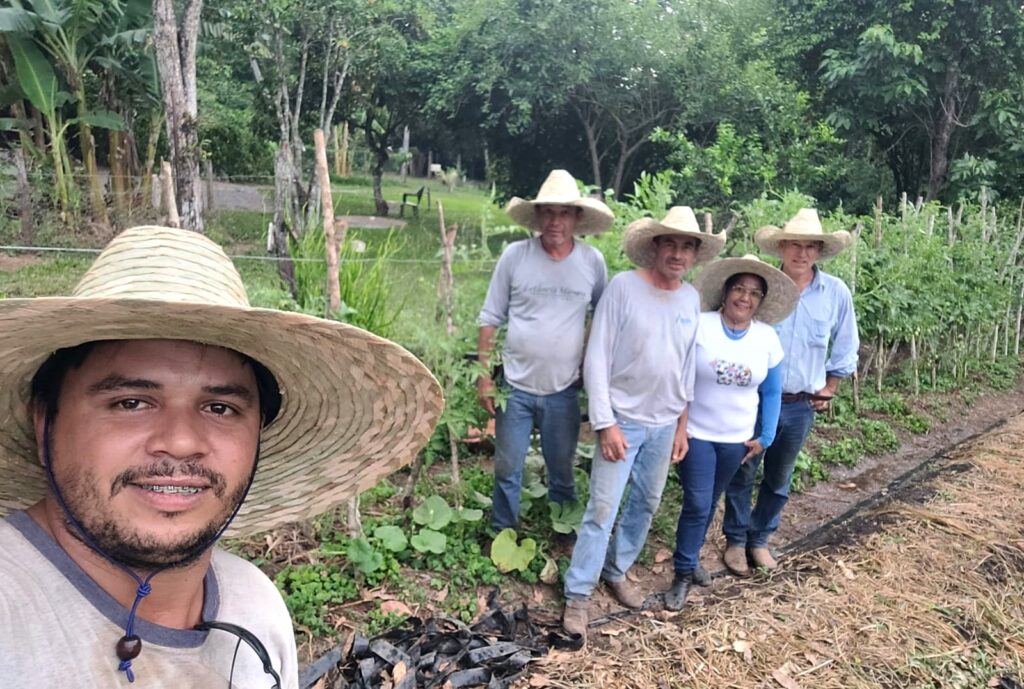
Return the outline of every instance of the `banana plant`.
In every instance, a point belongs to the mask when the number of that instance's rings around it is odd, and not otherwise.
[[[92,128],[122,129],[123,121],[116,114],[90,112],[85,86],[85,76],[97,55],[112,42],[137,39],[138,28],[125,32],[123,22],[128,2],[124,0],[11,0],[11,6],[0,9],[0,33],[5,33],[15,55],[17,74],[28,97],[39,110],[50,117],[48,125],[56,168],[66,174],[70,169],[63,137],[66,126],[77,125],[83,161],[89,181],[91,204],[96,220],[106,225],[108,221],[102,188],[97,170]],[[61,72],[76,109],[76,117],[61,124],[59,110],[68,99],[57,90],[54,66]],[[58,183],[59,202],[66,208],[69,185],[65,178],[62,191]],[[37,84],[25,84],[25,77],[39,76],[42,80]],[[41,98],[42,107],[32,97],[31,91]],[[40,62],[50,62],[48,71]],[[130,0],[134,5],[142,0]]]

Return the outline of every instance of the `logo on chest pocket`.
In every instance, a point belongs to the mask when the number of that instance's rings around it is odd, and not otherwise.
[[[716,375],[716,382],[720,385],[735,385],[739,387],[746,387],[750,385],[752,377],[752,373],[750,368],[738,363],[725,361],[716,359],[711,361],[710,364]]]

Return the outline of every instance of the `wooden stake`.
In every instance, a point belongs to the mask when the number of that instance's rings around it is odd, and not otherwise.
[[[173,174],[170,162],[165,160],[161,162],[161,178],[162,188],[161,199],[164,205],[164,209],[167,215],[167,222],[170,227],[181,228],[181,222],[178,213],[176,196],[175,195]]]
[[[315,155],[317,175],[320,185],[327,263],[328,317],[331,317],[341,309],[341,304],[339,270],[339,247],[336,240],[332,196],[327,161],[325,139],[323,130],[318,128],[314,132]]]
[[[453,312],[454,281],[452,263],[455,239],[458,228],[456,224],[446,229],[445,225],[443,204],[439,200],[437,208],[439,220],[439,228],[442,247],[441,266],[438,285],[438,321],[444,320],[446,333],[450,340],[455,332]],[[458,439],[454,430],[449,426],[448,430],[451,468],[451,478],[453,485],[459,486],[461,482],[460,475]],[[446,388],[451,395],[454,381],[449,377],[444,382]],[[462,498],[457,497],[457,505]]]
[[[911,355],[913,378],[913,393],[915,397],[920,395],[920,381],[918,355],[915,334],[912,334],[910,339]]]

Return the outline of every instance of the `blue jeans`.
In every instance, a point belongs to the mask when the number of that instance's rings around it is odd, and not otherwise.
[[[705,541],[705,535],[713,517],[718,500],[736,472],[748,448],[742,443],[722,443],[690,438],[688,451],[682,462],[676,465],[683,492],[683,502],[677,525],[676,544],[673,560],[675,573],[682,575],[693,573],[699,562],[699,553]]]
[[[625,460],[611,461],[604,459],[598,442],[591,470],[590,497],[565,578],[565,594],[567,599],[584,599],[589,597],[601,577],[610,581],[621,581],[643,548],[653,516],[660,503],[667,476],[676,423],[651,427],[620,420],[618,425],[628,444]],[[627,485],[629,490],[621,518],[612,536],[613,526]]]
[[[773,444],[761,455],[740,466],[727,490],[723,531],[729,544],[751,547],[767,547],[769,536],[778,529],[781,512],[788,501],[789,490],[796,459],[813,425],[814,413],[809,401],[782,402],[777,434]],[[755,508],[751,511],[752,492],[758,466],[763,457],[764,471]]]
[[[492,525],[496,532],[506,528],[517,528],[523,471],[534,425],[539,429],[542,453],[547,467],[548,499],[560,503],[576,501],[573,467],[580,425],[579,389],[575,386],[550,395],[534,395],[512,387],[506,387],[509,392],[504,410],[496,409],[495,440],[495,478],[492,513]]]

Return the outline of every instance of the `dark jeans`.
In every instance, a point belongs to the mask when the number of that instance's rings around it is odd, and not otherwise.
[[[560,503],[574,502],[576,498],[573,468],[581,419],[578,388],[572,387],[550,395],[535,395],[510,387],[504,410],[497,410],[495,436],[495,478],[492,513],[492,526],[495,531],[517,527],[518,522],[523,471],[534,426],[539,430],[543,457],[546,463],[549,501]]]
[[[777,433],[774,443],[761,455],[740,466],[729,485],[726,494],[723,530],[729,544],[751,547],[767,547],[769,536],[778,529],[781,513],[788,500],[789,490],[796,459],[813,425],[814,412],[808,400],[782,403]],[[764,470],[756,505],[751,512],[752,491],[758,467],[763,458]]]
[[[742,443],[720,443],[691,438],[689,442],[689,449],[683,461],[676,465],[679,478],[683,491],[683,502],[677,525],[676,544],[673,560],[675,572],[682,575],[693,572],[699,562],[699,553],[705,541],[706,532],[712,520],[717,502],[736,472],[748,448]]]

